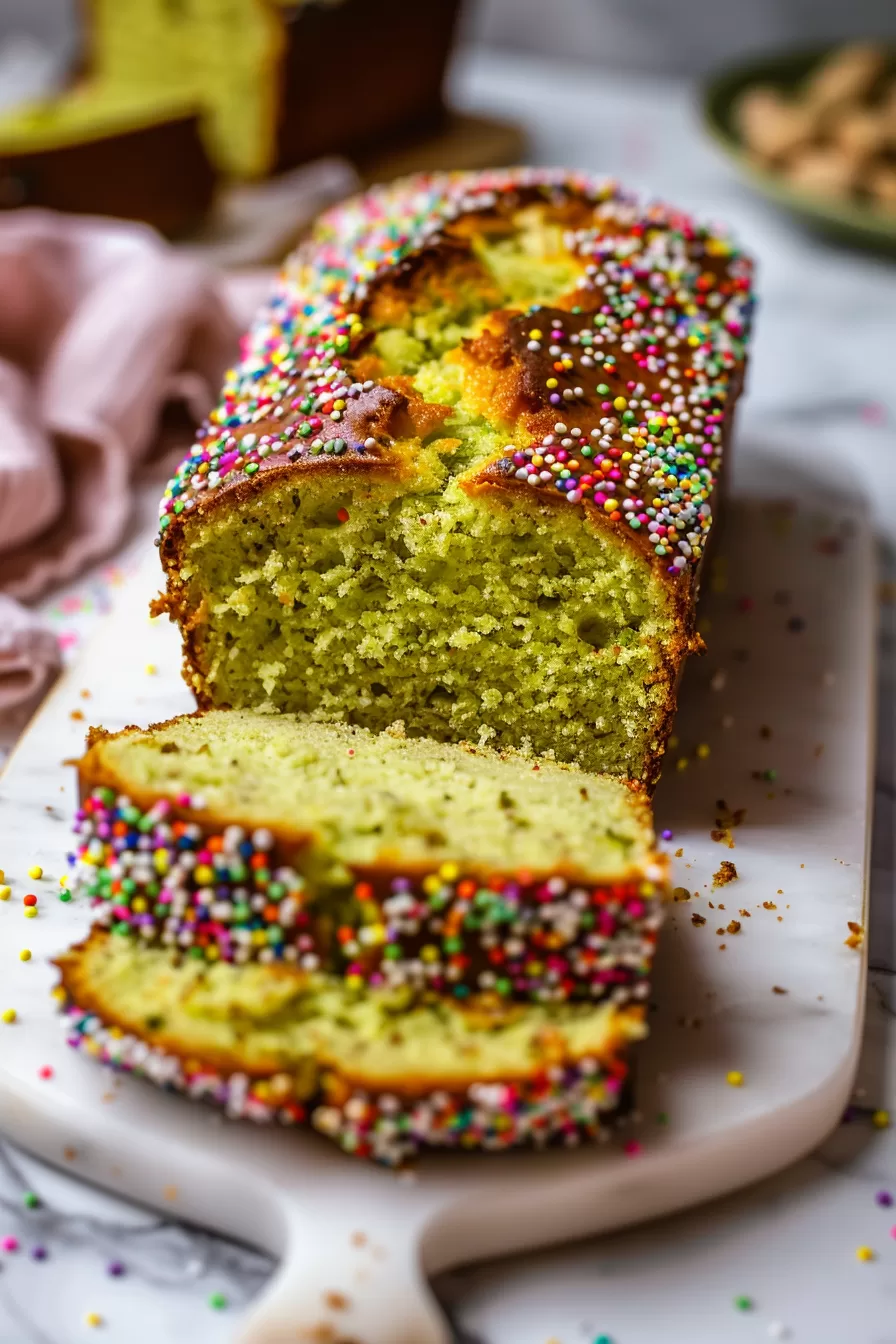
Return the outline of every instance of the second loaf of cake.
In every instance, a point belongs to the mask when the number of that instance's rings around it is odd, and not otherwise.
[[[77,823],[76,886],[93,900],[97,919],[87,939],[59,958],[67,1025],[75,1047],[162,1085],[222,1104],[232,1116],[311,1124],[355,1153],[397,1163],[424,1145],[497,1149],[525,1142],[574,1142],[597,1131],[617,1106],[626,1068],[626,1046],[644,1034],[644,1013],[665,879],[663,860],[654,854],[648,807],[640,791],[559,765],[282,716],[214,711],[116,735],[94,732],[79,770],[83,801]]]
[[[413,734],[520,748],[654,785],[669,729],[683,660],[699,643],[693,619],[699,579],[744,367],[752,303],[750,263],[727,238],[667,206],[645,205],[615,185],[556,170],[516,170],[413,178],[374,190],[325,214],[292,259],[248,338],[219,404],[164,495],[159,538],[168,591],[160,603],[182,627],[187,678],[202,706],[274,708],[381,729],[400,719]]]

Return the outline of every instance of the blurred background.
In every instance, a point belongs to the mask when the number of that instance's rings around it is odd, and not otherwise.
[[[479,0],[470,7],[467,31],[472,40],[510,49],[529,50],[608,68],[704,76],[719,64],[782,47],[834,43],[858,37],[896,37],[896,7],[888,0],[777,0],[660,0],[521,0]]]
[[[709,126],[769,194],[791,191],[787,206],[844,231],[892,243],[896,234],[896,5],[886,0],[750,0],[537,0],[257,0],[0,0],[0,208],[33,205],[142,218],[174,237],[217,245],[216,261],[268,260],[290,240],[269,219],[280,208],[290,214],[290,184],[283,175],[323,155],[347,155],[364,181],[422,167],[475,166],[517,160],[532,150],[531,131],[545,90],[533,74],[527,111],[509,125],[496,106],[483,120],[472,100],[456,87],[443,94],[452,48],[506,59],[551,62],[600,84],[629,75],[648,103],[664,80],[689,81],[704,103]],[[849,82],[848,73],[832,76],[836,95],[810,127],[802,114],[812,67],[823,54],[857,41],[873,41],[878,55]],[[265,197],[269,226],[245,242],[247,199],[225,189],[270,178],[280,181],[280,197]],[[606,168],[606,128],[594,124],[589,168]],[[738,87],[714,85],[735,67],[740,73]]]
[[[736,0],[549,0],[469,0],[462,30],[462,40],[503,48],[564,57],[605,67],[704,74],[720,62],[780,46],[835,42],[859,36],[896,37],[896,7],[887,0],[751,0],[748,5]],[[30,89],[39,92],[44,80],[60,76],[77,51],[81,0],[4,0],[0,8],[0,40],[20,42],[25,58],[21,78],[35,80]],[[180,6],[173,0],[157,7],[176,15]],[[118,8],[126,12],[129,0],[119,0]],[[26,56],[31,47],[30,69]],[[2,92],[7,103],[8,85]]]

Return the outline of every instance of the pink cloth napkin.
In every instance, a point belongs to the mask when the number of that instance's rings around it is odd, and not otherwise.
[[[17,720],[60,668],[57,640],[28,606],[115,548],[123,539],[132,507],[132,483],[143,463],[161,464],[175,447],[180,458],[190,438],[159,425],[164,404],[178,400],[197,422],[212,408],[226,367],[237,354],[239,334],[270,287],[270,269],[225,276],[207,268],[200,251],[226,262],[283,252],[317,211],[358,187],[352,165],[336,158],[320,160],[232,197],[210,226],[212,237],[189,251],[175,251],[148,227],[104,219],[61,215],[41,210],[0,211],[0,723]]]
[[[197,421],[208,412],[239,341],[238,321],[222,293],[220,278],[198,261],[180,256],[148,228],[114,221],[59,215],[37,209],[0,214],[0,715],[34,696],[59,668],[57,641],[21,603],[34,601],[112,549],[122,539],[131,507],[130,483],[137,467],[156,449],[159,414],[167,400],[182,400]]]
[[[60,659],[57,639],[53,632],[45,627],[38,616],[12,599],[0,593],[0,714],[32,701],[45,689],[49,679],[59,668]]]

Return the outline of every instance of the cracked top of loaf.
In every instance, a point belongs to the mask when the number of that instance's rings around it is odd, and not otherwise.
[[[469,493],[536,491],[542,501],[580,507],[599,527],[616,530],[673,577],[694,568],[704,552],[730,408],[741,386],[752,306],[751,262],[726,235],[665,204],[645,203],[615,184],[556,169],[521,169],[422,175],[377,187],[328,211],[286,264],[273,293],[243,343],[240,360],[227,377],[221,398],[164,494],[160,533],[253,488],[252,477],[273,472],[400,476],[423,468],[424,449],[451,452],[450,407],[428,392],[420,361],[426,353],[450,351],[453,372],[463,381],[465,402],[501,431],[501,445],[468,465],[458,480]]]

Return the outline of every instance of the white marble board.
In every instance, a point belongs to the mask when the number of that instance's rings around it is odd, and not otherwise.
[[[657,966],[651,1040],[638,1052],[636,1120],[603,1147],[542,1154],[429,1157],[403,1176],[362,1165],[311,1134],[256,1129],[104,1070],[67,1049],[49,997],[52,955],[84,932],[90,916],[84,903],[59,903],[75,777],[61,762],[80,751],[86,724],[150,723],[192,706],[178,676],[179,653],[174,630],[145,616],[157,571],[149,566],[123,593],[115,612],[33,721],[0,782],[0,862],[14,891],[0,912],[0,1008],[15,1007],[17,1023],[0,1026],[0,1125],[11,1138],[43,1157],[112,1190],[263,1247],[283,1258],[279,1273],[236,1330],[240,1344],[328,1341],[358,1344],[447,1344],[448,1330],[425,1285],[425,1275],[453,1265],[616,1227],[669,1212],[756,1180],[811,1150],[836,1123],[850,1090],[860,1036],[866,962],[863,946],[848,947],[849,923],[865,926],[873,743],[874,561],[872,540],[845,506],[837,513],[734,499],[702,616],[710,652],[687,669],[674,746],[657,799],[658,826],[673,830],[674,880],[692,895],[671,905]],[[747,813],[727,839],[712,838],[720,800]],[[738,879],[717,891],[711,881],[723,858],[736,863]],[[23,919],[22,896],[33,889],[39,897],[39,918]],[[34,862],[45,868],[39,882],[25,876]],[[728,1082],[730,1070],[744,1075],[741,1087]],[[718,934],[734,919],[741,931]]]

